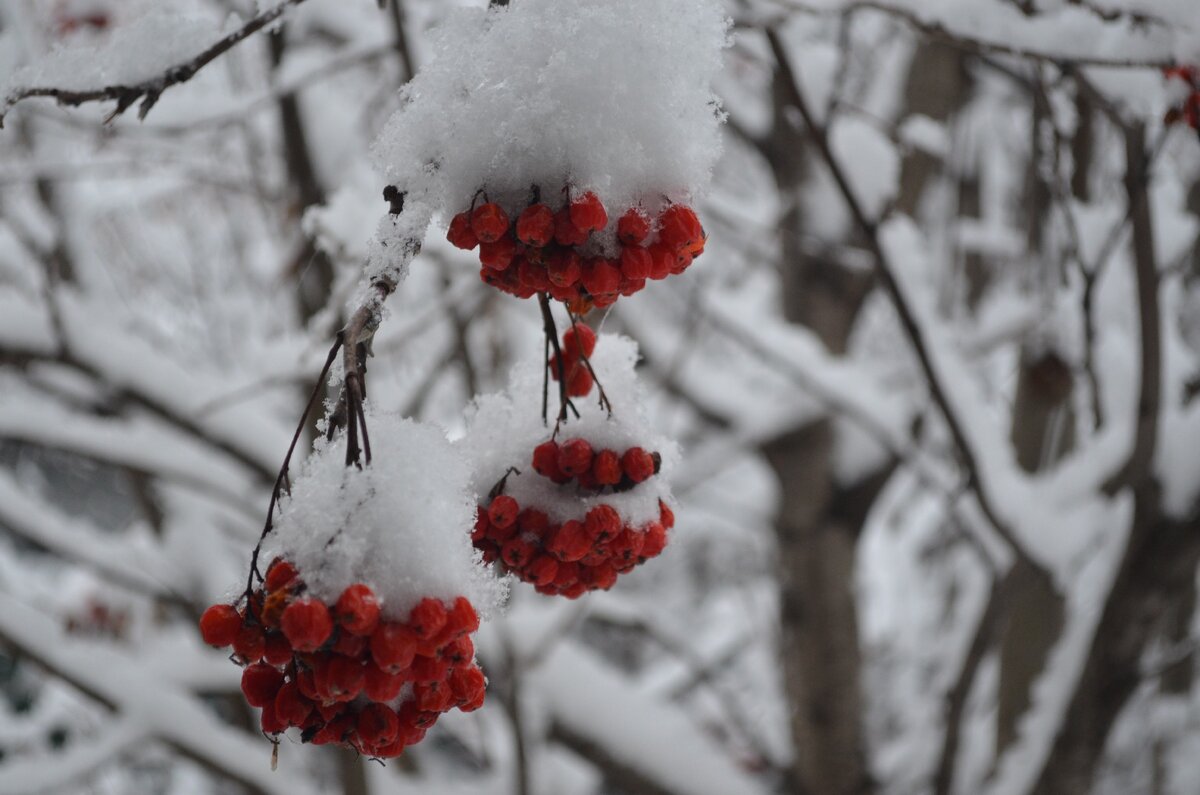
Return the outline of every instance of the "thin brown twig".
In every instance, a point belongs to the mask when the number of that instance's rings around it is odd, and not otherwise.
[[[975,496],[981,511],[1015,556],[1037,571],[1045,573],[1044,567],[1030,556],[1012,529],[1000,515],[980,475],[978,460],[936,368],[922,328],[899,283],[893,266],[880,241],[877,221],[867,217],[839,161],[832,151],[826,129],[813,116],[786,51],[777,31],[768,29],[767,37],[789,91],[790,97],[804,122],[810,137],[830,172],[875,261],[875,269],[913,349],[934,401],[947,426],[966,475],[968,488]]]
[[[247,38],[275,21],[290,7],[298,5],[305,0],[282,0],[279,4],[258,15],[237,30],[230,33],[192,58],[175,65],[153,78],[137,83],[111,85],[95,89],[71,90],[47,86],[35,86],[21,89],[8,96],[0,110],[0,129],[8,111],[21,100],[34,97],[47,97],[55,99],[59,105],[76,106],[95,101],[117,101],[117,107],[105,117],[105,123],[110,122],[140,100],[138,119],[144,119],[166,89],[188,81],[205,66]]]

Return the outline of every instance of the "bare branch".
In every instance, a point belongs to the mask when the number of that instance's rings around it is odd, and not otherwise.
[[[830,172],[874,258],[876,271],[915,353],[933,399],[945,421],[966,474],[968,488],[975,495],[984,516],[1017,557],[1033,569],[1044,572],[1043,567],[1031,558],[1012,530],[996,509],[991,496],[981,478],[977,459],[961,421],[956,413],[935,366],[921,326],[900,285],[893,266],[880,241],[877,220],[868,217],[849,182],[843,168],[831,149],[826,129],[813,116],[777,30],[767,30],[769,43],[788,86],[792,101],[801,115],[811,139]]]
[[[136,83],[105,86],[101,88],[85,90],[70,90],[47,86],[36,86],[22,89],[7,97],[0,111],[0,128],[3,128],[4,117],[17,102],[32,97],[47,97],[55,99],[59,105],[75,106],[98,101],[117,101],[117,107],[104,119],[107,123],[141,100],[137,116],[143,120],[166,89],[189,80],[205,66],[247,38],[275,21],[291,6],[299,5],[305,0],[283,0],[279,4],[263,12],[192,58],[169,68],[163,73],[151,79]]]

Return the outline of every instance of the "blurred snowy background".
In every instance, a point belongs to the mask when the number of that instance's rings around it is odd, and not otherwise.
[[[386,768],[343,753],[283,742],[277,773],[238,687],[239,670],[198,640],[196,617],[241,581],[289,435],[355,288],[383,203],[369,152],[408,77],[430,58],[430,30],[460,3],[431,0],[308,0],[162,95],[142,122],[135,107],[105,124],[112,102],[67,109],[34,97],[9,108],[0,135],[0,793],[258,793],[613,795],[1197,793],[1200,789],[1200,693],[1194,688],[1200,536],[1199,141],[1191,129],[1161,125],[1180,94],[1160,69],[1200,58],[1200,26],[1191,0],[730,0],[731,41],[716,89],[729,116],[711,190],[698,205],[711,241],[694,268],[588,320],[637,340],[654,423],[681,443],[678,523],[666,553],[605,592],[567,603],[515,587],[506,613],[483,626],[479,654],[491,680],[484,710],[446,715],[426,741]],[[542,351],[537,309],[482,285],[474,262],[432,231],[375,342],[373,401],[461,434],[470,397],[502,388],[514,362]],[[7,95],[37,84],[82,91],[159,75],[271,6],[250,0],[3,0],[0,4],[0,84]],[[626,74],[593,76],[596,81],[638,79],[634,52]]]

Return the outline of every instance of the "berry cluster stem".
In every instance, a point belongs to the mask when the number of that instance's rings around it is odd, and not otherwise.
[[[288,474],[291,459],[311,413],[326,383],[330,371],[344,340],[344,332],[339,332],[336,336],[335,341],[328,354],[326,360],[300,419],[273,487],[265,522],[260,538],[253,551],[245,595],[248,601],[253,591],[254,580],[256,576],[261,580],[262,576],[257,567],[258,560],[263,542],[273,527],[274,511],[283,490],[290,488]]]
[[[538,294],[538,299],[544,323],[544,332],[547,340],[552,347],[555,355],[553,361],[557,370],[560,405],[559,413],[556,420],[555,434],[560,426],[568,417],[568,411],[573,412],[578,419],[580,414],[567,394],[566,376],[563,361],[563,354],[559,343],[557,330],[551,309],[549,295],[543,292]],[[548,423],[546,394],[544,388],[543,413],[543,420]],[[547,372],[552,365],[547,361]]]

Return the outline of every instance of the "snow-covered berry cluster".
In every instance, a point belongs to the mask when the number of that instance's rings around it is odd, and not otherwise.
[[[624,523],[616,508],[603,503],[593,507],[579,518],[554,524],[545,512],[535,507],[522,507],[512,496],[501,494],[494,497],[486,508],[480,507],[472,539],[483,552],[485,561],[502,561],[505,567],[523,581],[533,584],[539,593],[576,599],[591,590],[607,590],[615,584],[619,575],[631,571],[638,565],[660,554],[667,544],[667,531],[674,525],[674,515],[668,506],[661,502],[659,519],[638,528]]]
[[[1168,68],[1163,72],[1173,92],[1173,103],[1167,111],[1165,120],[1166,124],[1184,124],[1200,132],[1200,67],[1193,65],[1182,65]]]
[[[649,279],[661,279],[684,272],[704,250],[706,235],[696,213],[686,204],[669,204],[654,219],[638,206],[626,209],[611,231],[609,214],[599,197],[589,191],[557,208],[536,200],[518,213],[510,213],[498,203],[489,201],[453,216],[446,238],[458,248],[479,251],[482,281],[521,299],[543,292],[566,304],[578,315],[594,307],[610,307],[619,297],[632,295],[643,289]]]
[[[290,562],[276,558],[242,609],[229,604],[212,605],[201,617],[200,628],[204,641],[219,648],[232,647],[233,659],[244,667],[241,688],[250,706],[261,708],[261,730],[275,736],[293,726],[301,729],[300,740],[317,745],[332,744],[352,748],[368,757],[391,758],[421,740],[441,714],[455,708],[470,712],[483,705],[486,679],[474,660],[474,647],[470,635],[480,624],[470,600],[460,596],[448,605],[434,598],[422,598],[403,621],[386,619],[374,590],[362,583],[349,585],[332,605],[308,595],[305,582]]]

